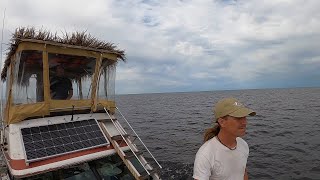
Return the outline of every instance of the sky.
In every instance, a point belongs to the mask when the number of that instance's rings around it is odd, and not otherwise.
[[[126,51],[127,62],[120,62],[117,67],[116,84],[116,94],[125,94],[224,90],[243,89],[285,88],[300,87],[320,87],[320,0],[314,0],[173,0],[92,0],[88,1],[80,0],[23,0],[0,0],[0,10],[2,37],[2,63],[4,59],[8,41],[11,35],[17,27],[33,27],[58,32],[86,31],[99,39],[112,42],[120,48]]]

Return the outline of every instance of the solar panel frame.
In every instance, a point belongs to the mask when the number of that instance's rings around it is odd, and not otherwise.
[[[96,119],[87,119],[85,120],[77,121],[73,121],[57,124],[51,124],[40,126],[35,127],[21,128],[21,138],[23,142],[23,146],[25,153],[26,162],[29,163],[46,159],[76,152],[108,145],[111,145],[107,138],[104,134]]]

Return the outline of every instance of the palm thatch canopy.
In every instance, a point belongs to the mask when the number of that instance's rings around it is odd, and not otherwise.
[[[87,31],[80,32],[66,33],[68,32],[63,33],[62,37],[59,37],[56,32],[55,34],[45,30],[37,30],[33,27],[21,27],[16,29],[12,36],[10,40],[10,44],[7,50],[7,55],[1,75],[1,79],[4,81],[6,79],[6,75],[7,69],[11,62],[11,56],[15,54],[19,44],[24,40],[36,40],[45,43],[54,43],[64,45],[69,45],[86,48],[89,48],[95,51],[109,52],[110,53],[116,54],[118,59],[125,61],[126,59],[124,50],[119,49],[112,43],[98,40],[98,39],[85,32]]]

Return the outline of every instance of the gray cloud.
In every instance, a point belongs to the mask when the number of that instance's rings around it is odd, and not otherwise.
[[[85,1],[17,1],[1,0],[1,15],[6,7],[6,14],[4,34],[4,40],[7,41],[10,34],[18,26],[33,26],[59,32],[63,31],[86,30],[99,38],[113,42],[121,48],[126,50],[128,63],[119,63],[116,85],[117,93],[132,93],[209,90],[220,89],[258,88],[320,86],[319,80],[320,54],[318,50],[320,37],[320,13],[318,9],[320,1],[314,0],[307,1],[299,0],[290,1],[280,0],[267,1],[253,0],[241,0],[235,1],[211,0],[195,1],[191,0],[181,1],[169,1],[137,0],[113,1],[93,0],[89,3]]]

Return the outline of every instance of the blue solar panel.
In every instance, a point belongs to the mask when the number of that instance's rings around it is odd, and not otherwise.
[[[88,119],[90,120],[77,121],[59,124],[54,124],[50,125],[27,128],[22,128],[21,131],[22,136],[25,150],[27,158],[27,162],[32,162],[52,157],[83,150],[98,147],[104,146],[110,144],[102,132],[99,126],[97,121],[94,119]]]

